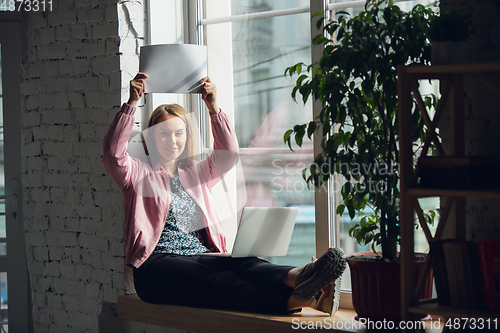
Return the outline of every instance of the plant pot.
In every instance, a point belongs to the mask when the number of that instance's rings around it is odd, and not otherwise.
[[[390,320],[397,321],[401,320],[400,266],[399,262],[368,261],[366,257],[370,255],[374,258],[373,252],[359,252],[346,257],[348,263],[351,271],[352,296],[353,306],[359,317],[360,318],[368,318],[371,320]],[[428,276],[420,299],[432,298],[432,287],[433,277],[432,272]],[[415,262],[415,280],[417,281],[420,273],[424,267],[424,260]],[[425,254],[420,255],[425,259]]]

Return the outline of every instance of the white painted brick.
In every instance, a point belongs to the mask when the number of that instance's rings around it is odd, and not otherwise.
[[[46,240],[44,235],[40,233],[28,232],[25,235],[26,239],[26,243],[32,245],[30,246],[39,247],[44,247],[47,245]]]
[[[34,173],[24,174],[22,180],[23,185],[25,188],[28,187],[38,188],[42,186],[42,175],[41,173],[33,172]]]
[[[41,261],[31,260],[29,262],[29,267],[30,275],[35,276],[40,276],[45,275],[45,267],[44,262]],[[40,279],[36,279],[36,281],[40,281]]]
[[[120,206],[115,208],[116,209],[106,208],[108,209],[103,209],[102,214],[102,220],[106,222],[107,223],[115,222],[119,222],[121,226],[123,223],[123,213],[121,204]],[[117,228],[118,235],[122,235],[123,234],[122,227],[120,231]]]
[[[63,133],[64,141],[70,143],[79,141],[80,138],[79,137],[78,127],[75,125],[64,125],[63,128]]]
[[[98,108],[102,107],[102,98],[103,98],[102,94],[98,91],[89,91],[85,93],[85,95],[86,107],[91,108]]]
[[[32,301],[33,307],[37,308],[39,307],[43,307],[47,306],[47,300],[46,293],[40,290],[39,292],[35,293],[33,293]],[[33,289],[37,290],[34,288],[33,288]]]
[[[105,16],[106,22],[110,23],[112,22],[114,23],[118,21],[118,15],[117,6],[108,6],[105,10]]]
[[[93,269],[91,272],[91,278],[92,280],[103,284],[103,286],[107,286],[111,285],[111,275],[109,270],[105,269]],[[107,288],[102,288],[105,289]]]
[[[99,78],[99,80],[98,89],[102,91],[103,90],[109,90],[110,86],[110,80],[109,75],[101,75]]]
[[[28,96],[36,93],[36,80],[38,79],[26,79],[25,81],[21,83],[21,89],[22,95],[28,95]]]
[[[52,156],[47,158],[47,169],[49,172],[58,174],[61,173],[68,173],[76,172],[77,168],[76,167],[76,161],[73,159],[68,157]],[[65,196],[56,198],[52,195],[52,200],[62,200],[66,201],[67,197]]]
[[[93,169],[91,160],[87,159],[79,159],[78,162],[78,172],[81,173],[88,173],[93,172]]]
[[[73,39],[85,39],[89,37],[87,27],[84,25],[72,25],[71,28],[71,35]]]
[[[91,269],[90,266],[81,264],[77,265],[75,265],[75,279],[79,281],[89,281],[90,279],[90,273]]]
[[[68,56],[73,57],[71,58],[85,57],[90,59],[91,58],[96,56],[97,48],[97,42],[92,40],[84,39],[83,38],[80,42],[76,42],[72,43],[68,49]]]
[[[57,309],[58,310],[63,309],[63,299],[62,295],[59,295],[54,292],[48,292],[47,294],[47,298],[48,306],[53,309]]]
[[[57,187],[51,187],[49,191],[50,196],[50,200],[53,202],[64,202],[66,197],[65,194],[66,190],[65,188]]]
[[[120,57],[117,55],[109,55],[107,56],[95,58],[92,61],[92,67],[94,72],[106,73],[111,71],[119,71],[120,69]]]
[[[55,28],[51,27],[44,27],[39,30],[40,38],[41,45],[42,44],[50,44],[55,43],[55,37],[56,35]]]
[[[49,222],[49,226],[51,230],[62,231],[66,230],[65,229],[66,223],[66,218],[56,217],[50,217]],[[61,249],[60,259],[57,260],[62,260],[64,252],[64,250],[63,249],[59,247],[59,249]],[[52,247],[50,251],[49,249],[49,256],[52,251]]]
[[[48,202],[50,203],[45,204],[45,209],[46,215],[51,216],[69,217],[74,216],[75,213],[73,208],[68,206],[67,204],[57,203],[52,203]]]
[[[96,128],[95,124],[91,123],[87,123],[85,124],[81,124],[80,127],[81,135],[81,139],[87,141],[96,141],[97,137]],[[102,137],[99,138],[102,143]]]
[[[38,95],[39,101],[39,108],[42,110],[48,110],[53,109],[54,99],[54,94],[52,93],[46,93],[44,94],[40,94]],[[42,115],[42,119],[44,118],[45,112]]]
[[[49,257],[48,256],[48,248],[44,246],[37,246],[33,248],[34,259],[38,261],[48,261]]]
[[[117,257],[118,256],[124,256],[124,243],[122,242],[111,242],[110,245],[110,251],[109,255]]]
[[[109,250],[105,252],[102,252],[102,259],[103,267],[105,267],[111,271],[115,272],[119,272],[123,275],[123,270],[124,258],[122,257],[117,257],[110,255]]]
[[[55,93],[54,96],[54,103],[53,105],[55,109],[63,109],[65,112],[69,107],[68,97],[66,92],[61,92],[59,93]]]
[[[75,9],[71,7],[65,7],[65,8],[57,11],[57,13],[53,12],[53,13],[57,15],[48,15],[48,21],[49,25],[54,26],[60,26],[70,24],[76,21],[76,17],[77,18]]]
[[[23,156],[32,156],[41,155],[41,143],[39,142],[35,142],[31,143],[26,143],[21,146]]]
[[[103,22],[104,18],[104,11],[99,8],[86,8],[78,11],[77,23],[91,23]],[[89,28],[89,32],[92,28],[92,25],[87,25]],[[88,35],[91,36],[91,34]]]
[[[76,188],[85,190],[89,190],[90,188],[89,176],[86,174],[73,174],[71,179],[73,188]]]
[[[92,26],[92,37],[95,38],[105,38],[111,36],[116,36],[118,33],[118,22],[112,22],[114,23],[110,23],[95,25]]]
[[[72,150],[73,145],[72,143],[58,142],[51,142],[49,141],[44,143],[42,148],[43,154],[48,155],[68,156],[72,156],[73,154],[73,148]]]
[[[34,139],[34,142],[37,142],[42,141],[48,138],[49,134],[49,130],[47,126],[38,126],[32,128],[32,135]]]
[[[60,293],[64,295],[71,295],[75,296],[78,294],[82,293],[82,290],[86,289],[85,288],[85,287],[82,283],[78,281],[74,281],[63,279],[56,279],[54,285],[56,292]]]
[[[45,265],[45,271],[48,276],[59,277],[60,277],[59,263],[57,262],[51,261],[53,262],[46,262]]]
[[[113,91],[109,91],[109,93],[103,96],[102,101],[102,102],[104,106],[108,106],[109,108],[116,107],[120,107],[121,105],[120,91],[121,90],[117,89]]]
[[[85,93],[85,97],[88,109],[80,110],[75,115],[75,120],[80,123],[107,124],[108,128],[111,123],[112,117],[119,111],[119,107],[116,110],[102,109],[102,105],[99,105],[99,109],[91,109],[88,104],[87,93]],[[101,98],[98,96],[92,94],[92,98],[98,98],[100,102]]]
[[[100,219],[101,217],[101,208],[97,207],[76,207],[75,209],[78,216],[82,218],[87,217],[85,218],[90,218],[96,220]]]
[[[38,58],[39,60],[60,59],[64,59],[66,56],[66,47],[62,45],[40,45],[37,50]]]
[[[62,278],[67,279],[71,279],[72,281],[75,277],[75,265],[73,264],[60,264],[60,269]]]
[[[75,154],[79,156],[87,156],[96,157],[100,156],[101,150],[102,152],[102,142],[79,142],[73,144],[74,151],[74,155]]]
[[[91,76],[88,74],[81,74],[79,75],[75,75],[75,79],[73,80],[68,81],[67,91],[79,91],[84,92],[84,93],[90,89],[93,89],[97,86],[98,82],[98,77],[96,76]]]
[[[44,61],[44,76],[46,77],[50,76],[54,76],[58,74],[58,61],[56,60],[47,60],[49,61]]]
[[[79,263],[81,260],[80,248],[78,247],[65,247],[64,249],[65,253],[65,257],[69,258],[73,263]]]
[[[91,161],[93,166],[93,171],[97,174],[107,174],[107,172],[104,167],[104,166],[99,159],[96,158]],[[98,138],[101,138],[103,136],[98,136]]]
[[[47,19],[45,15],[41,15],[38,13],[35,15],[31,15],[29,18],[29,20],[27,20],[31,26],[31,30],[36,29],[47,26]]]
[[[75,319],[73,317],[72,320],[70,320],[70,314],[65,311],[54,311],[54,324],[55,322],[54,332],[61,332],[62,330],[69,331],[69,327],[70,321]],[[49,329],[49,333],[53,333],[50,331]]]
[[[56,39],[58,42],[61,41],[66,41],[71,40],[71,27],[69,26],[60,26],[56,28]]]
[[[51,261],[55,261],[60,262],[62,259],[63,261],[63,255],[64,251],[63,247],[55,246],[54,247],[51,243],[51,248],[50,246],[48,253],[50,262]],[[62,275],[62,264],[59,264],[60,269]]]
[[[83,58],[75,59],[74,62],[74,73],[77,74],[82,74],[89,73],[90,71],[90,60],[85,57]]]
[[[110,177],[106,174],[104,174],[100,176],[94,174],[89,176],[90,184],[91,188],[98,188],[106,191],[116,189],[115,185]]]
[[[26,169],[26,170],[35,171],[46,171],[46,163],[44,158],[40,156],[31,156],[33,157],[28,157],[23,160],[23,167],[27,168]]]
[[[106,42],[104,39],[101,39],[97,40],[97,51],[96,56],[107,56],[106,49]]]
[[[69,232],[74,232],[76,233],[81,232],[79,219],[75,217],[71,217],[69,218],[65,218],[65,230]],[[72,204],[69,200],[67,204],[72,205]]]
[[[54,110],[56,111],[51,111],[43,112],[42,115],[42,123],[47,124],[73,124],[73,115],[69,112],[66,110]]]
[[[32,111],[30,112],[26,112],[22,114],[21,119],[21,125],[22,127],[35,126],[40,125],[41,121],[41,114],[38,112]]]
[[[73,61],[68,59],[63,59],[58,61],[59,63],[59,74],[61,75],[65,75],[69,74],[70,75],[74,73],[73,69],[73,65],[74,65]]]
[[[80,205],[83,206],[91,206],[89,207],[95,206],[94,201],[94,199],[92,193],[88,192],[84,192],[81,194],[81,198]]]
[[[100,222],[96,220],[91,218],[86,217],[82,217],[80,221],[80,230],[82,233],[92,234],[96,234],[97,230],[97,223],[99,223]]]
[[[36,203],[41,204],[48,202],[50,197],[50,191],[47,189],[42,188],[38,187],[34,187],[30,192],[32,200]]]
[[[106,44],[106,53],[109,54],[118,54],[116,53],[120,52],[120,39],[117,35],[116,37],[108,37],[105,42]]]
[[[47,230],[46,233],[46,239],[47,243],[51,246],[76,246],[77,242],[77,238],[76,233],[70,232],[64,232],[56,230]]]
[[[104,295],[103,299],[105,302],[109,302],[111,303],[116,302],[118,296],[117,291],[115,288],[104,288],[103,291],[104,291]]]
[[[26,66],[27,76],[29,78],[33,78],[42,77],[43,75],[43,63],[41,62],[39,63],[32,63]]]

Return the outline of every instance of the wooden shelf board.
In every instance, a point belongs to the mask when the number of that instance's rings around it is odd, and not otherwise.
[[[331,332],[365,332],[365,326],[360,324],[354,327],[350,325],[354,320],[356,313],[352,310],[340,309],[332,316],[315,310],[311,308],[305,308],[299,313],[281,316],[277,315],[258,314],[219,310],[147,303],[143,301],[135,294],[119,296],[117,301],[118,317],[122,319],[201,333],[230,333],[234,332],[243,333],[265,332],[280,333],[295,333],[300,323],[307,326],[309,322],[318,323],[323,322],[324,327],[331,327]],[[332,326],[336,322],[343,322],[347,325]],[[341,326],[346,328],[336,329]]]
[[[500,199],[500,189],[475,189],[471,190],[463,189],[443,189],[425,188],[421,188],[416,187],[407,189],[409,194],[419,197],[444,196],[457,197],[472,197],[489,198],[493,198]]]
[[[441,316],[445,318],[478,318],[491,319],[500,318],[500,312],[492,312],[473,309],[461,308],[439,305],[436,300],[430,301],[432,302],[427,301],[415,306],[410,306],[407,310],[411,313],[425,314],[436,315]]]

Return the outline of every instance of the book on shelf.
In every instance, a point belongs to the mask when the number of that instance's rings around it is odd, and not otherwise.
[[[430,245],[431,262],[435,276],[436,289],[438,297],[438,303],[442,305],[448,305],[466,308],[483,309],[487,309],[483,277],[483,268],[479,253],[479,247],[477,243],[469,242],[458,240],[434,240],[429,243]]]
[[[482,241],[477,243],[483,281],[484,291],[486,302],[487,310],[497,312],[500,308],[500,240],[496,240]]]
[[[448,279],[445,260],[443,246],[443,241],[439,240],[432,240],[429,242],[430,250],[430,258],[431,264],[435,278],[435,284],[437,295],[438,303],[444,305],[451,305],[451,297],[448,283]]]

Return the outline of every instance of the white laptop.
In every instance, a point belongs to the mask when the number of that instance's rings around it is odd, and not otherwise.
[[[204,253],[202,255],[240,257],[249,257],[256,256],[260,257],[281,256],[285,256],[287,252],[298,212],[298,207],[271,207],[244,207],[234,242],[232,253]]]

